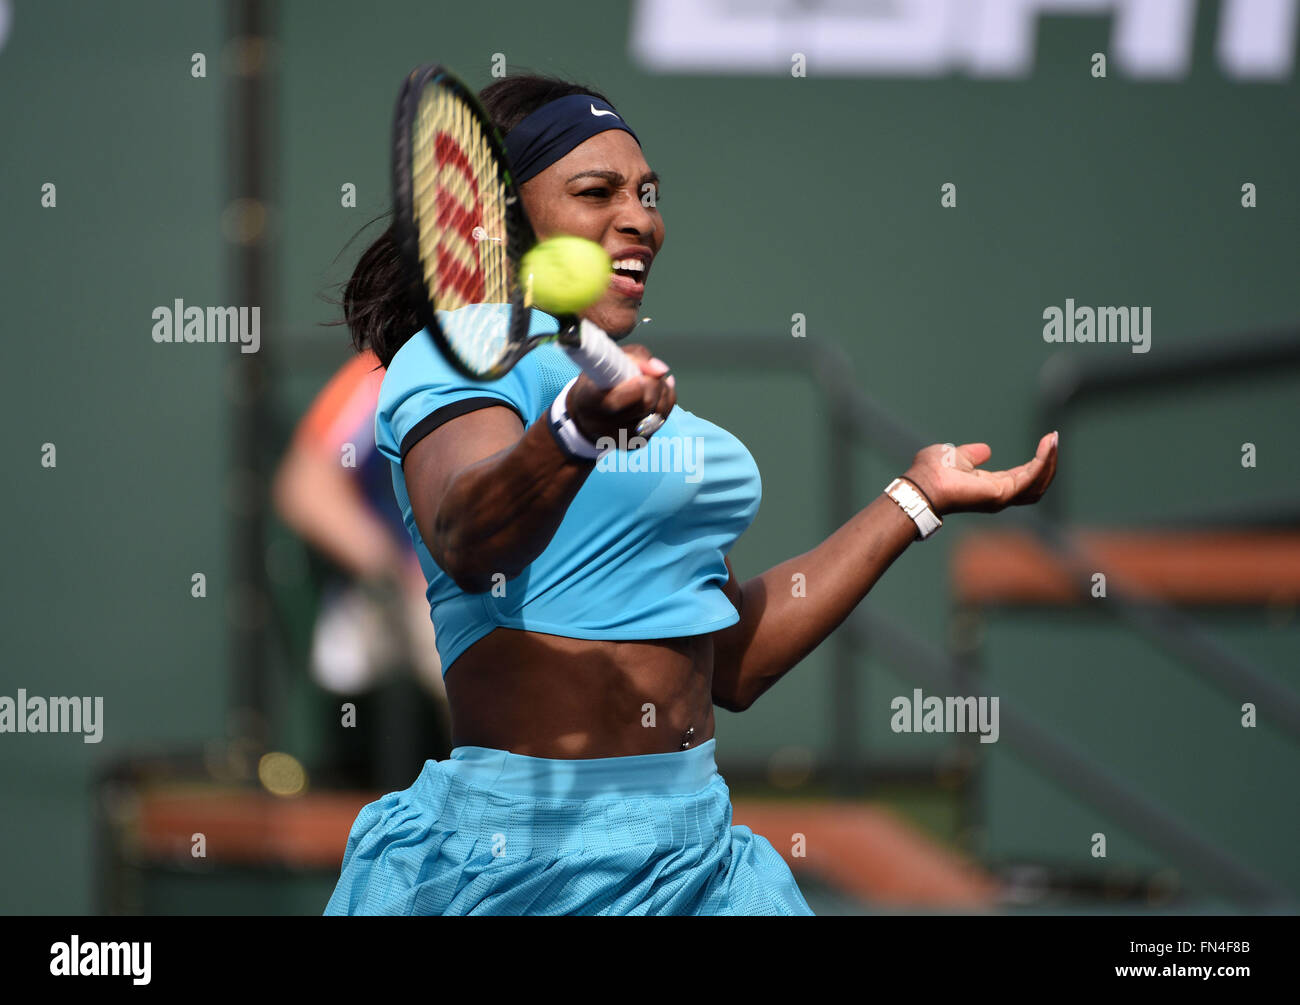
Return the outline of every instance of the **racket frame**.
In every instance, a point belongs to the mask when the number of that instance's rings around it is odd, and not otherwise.
[[[424,64],[406,75],[394,113],[392,170],[394,226],[397,247],[408,282],[408,293],[419,322],[428,330],[445,359],[463,376],[480,381],[500,379],[527,353],[543,342],[558,341],[597,384],[607,388],[641,371],[601,328],[574,315],[556,316],[560,331],[530,336],[531,305],[526,303],[519,270],[520,258],[538,242],[513,177],[506,145],[477,97],[453,72],[439,64]],[[449,90],[481,128],[496,159],[496,181],[504,191],[506,254],[515,275],[509,283],[510,313],[507,350],[491,368],[480,372],[467,365],[453,348],[436,315],[437,305],[431,301],[419,252],[419,235],[414,213],[413,137],[422,95],[430,85]]]

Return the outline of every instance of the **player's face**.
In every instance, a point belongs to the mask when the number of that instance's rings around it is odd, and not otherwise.
[[[581,314],[614,336],[627,335],[639,320],[639,308],[653,260],[662,246],[666,232],[658,206],[658,178],[649,167],[637,142],[623,130],[608,130],[591,137],[520,187],[524,205],[539,240],[563,234],[585,237],[602,245],[614,261],[615,273],[603,297]]]

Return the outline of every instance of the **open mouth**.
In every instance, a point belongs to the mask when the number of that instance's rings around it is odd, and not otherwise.
[[[648,270],[645,262],[636,258],[618,259],[613,262],[613,274],[610,284],[611,288],[626,295],[639,297],[644,291],[644,286]]]
[[[613,261],[613,270],[616,275],[621,275],[636,282],[644,282],[647,271],[646,264],[641,259],[629,258]]]

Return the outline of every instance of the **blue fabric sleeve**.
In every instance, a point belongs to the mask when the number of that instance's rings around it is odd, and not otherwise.
[[[481,399],[495,399],[514,410],[525,425],[530,424],[548,402],[540,402],[537,385],[526,357],[502,378],[490,381],[473,380],[462,375],[444,358],[427,330],[422,330],[410,338],[394,356],[388,367],[381,387],[375,421],[375,434],[377,447],[388,459],[400,465],[406,450],[433,428],[425,421],[441,409],[464,402],[464,410],[449,409],[443,416],[453,417],[481,404]],[[531,333],[557,328],[554,319],[535,310]]]

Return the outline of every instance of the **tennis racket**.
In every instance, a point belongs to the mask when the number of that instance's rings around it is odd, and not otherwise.
[[[498,380],[527,353],[543,343],[557,341],[597,386],[607,389],[641,372],[639,367],[599,326],[571,315],[558,317],[559,333],[529,336],[531,305],[521,282],[519,260],[537,241],[514,182],[505,145],[476,97],[455,75],[440,65],[424,65],[407,76],[397,102],[393,138],[393,183],[396,238],[410,282],[410,295],[421,320],[448,361],[465,376],[478,380]]]

